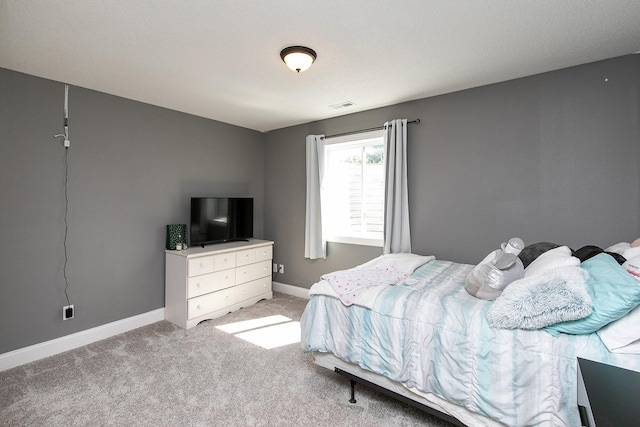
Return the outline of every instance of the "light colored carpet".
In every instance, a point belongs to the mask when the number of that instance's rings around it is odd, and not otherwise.
[[[266,349],[219,330],[216,326],[267,316],[284,315],[295,321],[299,320],[307,300],[276,293],[274,298],[214,320],[205,322],[189,330],[181,330],[166,320],[80,348],[9,370],[0,373],[0,426],[333,426],[426,426],[443,427],[451,425],[416,409],[361,386],[356,389],[357,404],[349,403],[349,379],[313,364],[311,356],[302,352],[298,343]]]

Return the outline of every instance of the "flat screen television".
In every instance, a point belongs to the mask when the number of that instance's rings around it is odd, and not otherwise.
[[[189,239],[191,246],[204,246],[208,244],[246,240],[253,237],[253,198],[209,197],[195,197],[191,199]]]

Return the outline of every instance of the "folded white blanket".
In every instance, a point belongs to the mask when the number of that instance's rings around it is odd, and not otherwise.
[[[408,253],[383,255],[351,269],[352,271],[365,269],[369,270],[378,269],[382,269],[394,267],[397,272],[406,274],[408,277],[419,267],[435,259],[435,256],[424,256]],[[389,284],[383,284],[379,286],[371,286],[362,288],[352,300],[347,305],[354,304],[370,308],[372,307],[377,297]],[[324,279],[310,287],[309,295],[323,295],[339,298],[341,297],[334,289],[329,282]]]
[[[321,278],[329,283],[345,305],[351,305],[358,296],[367,288],[389,285],[394,285],[400,283],[410,276],[406,273],[401,272],[394,267],[387,267],[385,268],[353,269],[334,272],[323,275]]]
[[[353,269],[362,269],[379,268],[394,267],[399,271],[411,275],[419,267],[430,261],[434,260],[435,256],[425,256],[409,253],[399,253],[395,254],[388,254],[380,256],[356,267]]]

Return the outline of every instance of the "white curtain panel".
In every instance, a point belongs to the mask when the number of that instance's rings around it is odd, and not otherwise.
[[[408,195],[407,174],[407,119],[397,119],[384,123],[385,132],[384,136],[386,150],[385,154],[386,172],[384,214],[384,243],[383,254],[398,253],[411,253]]]
[[[324,135],[308,135],[306,138],[306,207],[305,230],[305,258],[313,259],[326,258],[326,241],[323,236],[322,225],[321,188],[324,175]]]

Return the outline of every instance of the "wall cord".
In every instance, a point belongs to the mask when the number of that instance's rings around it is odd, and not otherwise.
[[[64,152],[64,192],[65,198],[64,221],[64,237],[63,241],[64,253],[64,258],[63,273],[65,285],[64,291],[68,306],[70,303],[68,293],[68,286],[69,286],[67,274],[68,252],[67,248],[68,226],[68,147],[65,147]]]
[[[69,85],[65,83],[64,114],[64,133],[55,135],[54,138],[60,137],[64,138],[64,194],[65,198],[64,219],[64,237],[63,241],[64,253],[63,275],[65,284],[64,293],[67,301],[67,305],[70,305],[70,301],[68,293],[68,288],[69,286],[67,274],[68,254],[67,244],[68,232],[68,153],[68,149],[70,146],[68,120],[68,101]]]

